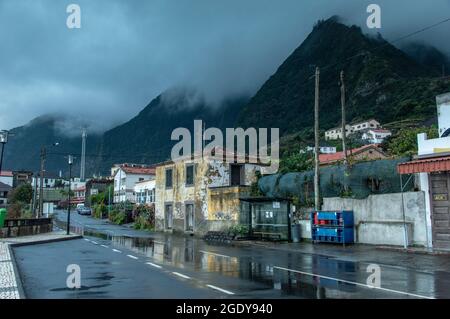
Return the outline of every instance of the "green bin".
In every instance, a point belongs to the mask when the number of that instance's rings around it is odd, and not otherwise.
[[[0,209],[0,228],[3,228],[4,224],[4,219],[5,221],[7,211],[5,210],[7,209],[4,208]]]

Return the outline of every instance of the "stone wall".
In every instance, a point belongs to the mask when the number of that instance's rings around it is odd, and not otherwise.
[[[32,235],[44,233],[52,232],[53,228],[52,219],[50,218],[41,218],[39,219],[9,219],[5,220],[4,226],[0,230],[0,238],[16,237]]]

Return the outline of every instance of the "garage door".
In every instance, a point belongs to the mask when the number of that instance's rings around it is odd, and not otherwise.
[[[431,186],[432,218],[433,246],[436,249],[450,250],[450,172],[430,174]]]

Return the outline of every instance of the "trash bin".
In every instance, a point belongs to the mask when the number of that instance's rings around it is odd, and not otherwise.
[[[3,228],[4,224],[4,219],[5,221],[7,211],[5,210],[7,209],[4,208],[0,209],[0,228]]]
[[[291,232],[292,242],[297,243],[299,243],[301,239],[301,229],[300,224],[291,224]]]

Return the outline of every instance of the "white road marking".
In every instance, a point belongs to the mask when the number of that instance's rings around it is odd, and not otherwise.
[[[225,255],[209,252],[201,250],[200,251],[201,253],[208,254],[219,257],[231,258],[233,257]]]
[[[162,268],[162,266],[149,262],[145,263],[153,267],[160,269]]]
[[[231,295],[234,295],[234,293],[230,291],[224,289],[211,285],[207,284],[209,285],[206,286],[212,289],[217,290],[224,293]]]
[[[90,240],[85,238],[84,239],[85,241],[90,242]]]
[[[98,243],[94,241],[92,241],[90,242],[96,245],[98,245]]]
[[[121,251],[116,249],[112,249],[113,251],[119,253],[123,253]]]
[[[109,248],[109,247],[105,245],[100,245],[105,248]]]
[[[186,279],[190,279],[192,278],[188,276],[177,272],[172,272],[173,274],[182,278]]]
[[[128,257],[134,259],[138,259],[138,257],[131,255],[127,255]]]
[[[410,296],[426,299],[434,299],[436,298],[410,293],[404,292],[386,288],[378,287],[373,286],[366,284],[340,279],[327,276],[310,273],[302,271],[294,270],[282,267],[275,266],[272,268],[292,272],[298,273],[306,275],[318,277],[320,278],[332,280],[349,284],[360,286],[371,289],[376,289],[394,293],[407,295]]]

